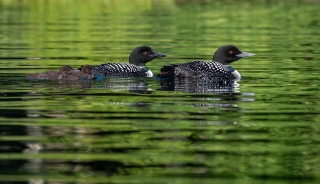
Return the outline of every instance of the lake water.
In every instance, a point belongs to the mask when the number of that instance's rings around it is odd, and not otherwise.
[[[53,183],[248,183],[318,183],[320,179],[320,97],[319,93],[320,69],[319,64],[320,56],[320,2],[316,0],[289,1],[209,0],[162,0],[119,1],[105,0],[86,1],[74,0],[46,1],[0,0],[0,183],[28,183],[32,184]],[[131,50],[140,45],[150,45],[156,52],[167,53],[167,57],[152,61],[147,65],[156,75],[163,65],[183,63],[196,59],[210,60],[217,47],[229,44],[237,45],[242,51],[254,53],[254,57],[242,59],[232,64],[244,77],[236,84],[220,84],[186,80],[162,81],[152,78],[112,78],[100,80],[72,82],[54,81],[35,81],[25,80],[24,76],[30,73],[58,70],[62,65],[68,64],[74,67],[86,64],[93,65],[108,62],[127,62]]]

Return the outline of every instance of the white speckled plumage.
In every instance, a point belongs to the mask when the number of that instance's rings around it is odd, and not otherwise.
[[[194,62],[190,62],[182,64],[176,67],[175,68],[175,75],[179,77],[199,77],[203,76],[203,77],[220,79],[220,78],[232,80],[236,79],[236,76],[235,76],[223,65],[217,62],[199,61],[192,61]],[[211,71],[215,71],[216,72],[211,72]]]
[[[95,76],[112,77],[147,77],[147,72],[143,72],[142,69],[142,67],[134,65],[135,64],[121,63],[106,63],[101,65],[93,66],[91,67],[91,71]]]

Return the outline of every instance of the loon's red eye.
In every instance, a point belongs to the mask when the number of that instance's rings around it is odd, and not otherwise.
[[[147,53],[147,51],[144,51],[143,54],[146,55]]]
[[[232,49],[231,51],[230,49],[229,54],[232,55],[233,53]]]

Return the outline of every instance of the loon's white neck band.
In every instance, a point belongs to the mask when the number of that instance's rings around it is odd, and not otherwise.
[[[146,77],[153,77],[153,75],[152,71],[145,66],[140,66],[141,70],[144,71],[145,75],[146,73]],[[146,70],[148,71],[145,71]]]
[[[153,77],[153,74],[151,70],[147,70],[149,71],[145,72],[147,77]]]
[[[241,78],[241,77],[240,73],[229,65],[224,65],[235,77],[236,78],[235,81],[239,81]]]

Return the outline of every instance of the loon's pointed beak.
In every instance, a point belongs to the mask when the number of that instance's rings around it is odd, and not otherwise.
[[[150,55],[153,59],[157,58],[166,57],[166,54],[158,53],[152,53],[154,54]]]
[[[245,52],[243,52],[237,55],[236,56],[241,58],[244,57],[254,56],[256,54]]]

